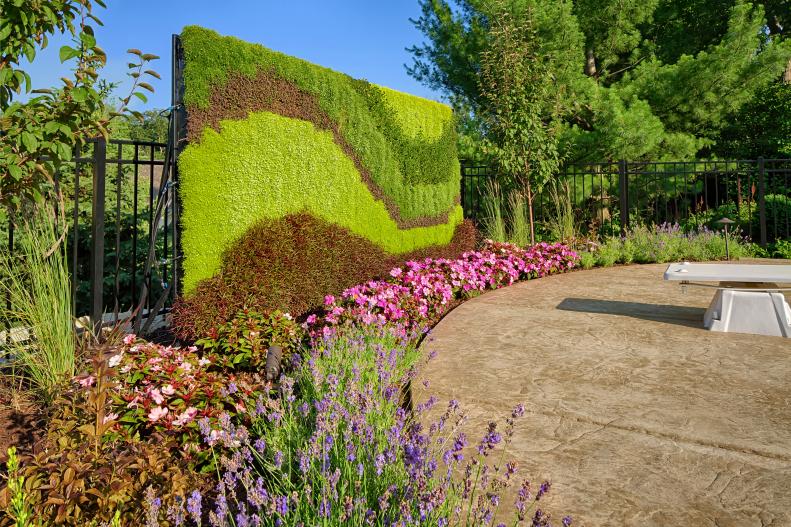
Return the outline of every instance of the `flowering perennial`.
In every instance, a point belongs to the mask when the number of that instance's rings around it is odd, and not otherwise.
[[[323,316],[310,315],[304,325],[314,336],[331,334],[337,326],[344,324],[381,325],[392,323],[414,330],[424,331],[448,310],[454,300],[468,297],[487,290],[500,288],[520,281],[566,271],[578,265],[578,255],[563,244],[540,243],[525,249],[511,244],[488,241],[482,251],[466,252],[457,260],[427,258],[422,261],[412,261],[390,271],[390,279],[370,281],[345,290],[339,298],[330,295],[326,296]]]
[[[282,397],[276,407],[249,407],[250,427],[234,426],[226,415],[217,422],[217,427],[201,424],[205,441],[218,447],[220,476],[211,501],[196,490],[174,507],[168,517],[174,525],[207,525],[218,527],[266,525],[298,526],[303,525],[457,526],[499,526],[498,515],[509,515],[512,526],[549,526],[551,517],[537,506],[550,487],[548,481],[533,488],[529,482],[520,480],[516,463],[501,463],[495,454],[511,441],[516,420],[525,413],[521,404],[514,409],[502,430],[491,422],[480,441],[471,445],[460,427],[465,420],[456,401],[451,401],[444,412],[429,412],[436,404],[434,397],[416,407],[413,415],[403,408],[400,400],[403,383],[413,377],[419,355],[406,334],[397,337],[383,328],[370,327],[363,329],[342,329],[334,336],[317,339],[292,379],[283,379]],[[511,514],[498,514],[501,498],[509,486],[516,490]],[[148,509],[158,507],[153,495]],[[572,519],[565,517],[562,525],[569,525]]]
[[[117,384],[111,394],[113,411],[120,415],[116,424],[135,435],[146,436],[156,433],[177,438],[183,447],[182,452],[192,462],[201,465],[208,461],[208,452],[201,440],[199,420],[217,421],[222,414],[230,412],[235,416],[242,416],[246,401],[263,392],[264,387],[247,376],[238,376],[230,372],[212,371],[213,365],[223,359],[216,354],[206,353],[199,355],[196,347],[179,348],[140,341],[133,335],[126,335],[124,342],[108,360],[108,366],[115,367],[117,372]]]

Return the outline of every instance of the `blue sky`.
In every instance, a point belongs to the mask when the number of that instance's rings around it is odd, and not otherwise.
[[[161,108],[170,105],[170,64],[171,34],[180,32],[185,25],[199,25],[280,51],[372,82],[417,95],[438,100],[441,96],[408,76],[403,65],[411,63],[411,56],[404,49],[423,40],[423,36],[408,20],[417,17],[420,10],[417,0],[227,0],[220,2],[205,0],[107,0],[108,9],[98,9],[97,14],[105,25],[97,29],[97,42],[108,54],[108,63],[102,76],[112,81],[123,81],[128,90],[128,79],[125,74],[129,56],[124,52],[131,47],[162,57],[153,63],[153,68],[162,75],[162,80],[153,83],[157,93],[150,95],[148,104],[135,103],[135,109]],[[66,68],[58,61],[58,50],[67,40],[54,38],[48,47],[27,69],[36,88],[57,86]]]

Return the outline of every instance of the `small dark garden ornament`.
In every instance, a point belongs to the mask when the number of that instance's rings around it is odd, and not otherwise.
[[[730,261],[729,252],[729,243],[728,236],[729,232],[728,229],[729,225],[735,224],[735,222],[727,217],[723,217],[723,218],[719,220],[718,219],[716,223],[723,225],[724,229],[725,242],[726,256],[726,260]]]
[[[267,381],[274,381],[278,379],[280,374],[282,357],[282,348],[277,345],[273,345],[268,348],[265,366],[265,375]]]

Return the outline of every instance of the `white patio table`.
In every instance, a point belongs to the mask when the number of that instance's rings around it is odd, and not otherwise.
[[[664,274],[664,280],[681,281],[682,288],[686,286],[696,286],[717,288],[713,299],[704,315],[704,327],[713,331],[748,333],[775,336],[791,337],[791,308],[784,298],[783,291],[791,290],[791,265],[741,264],[703,264],[683,262],[670,264]],[[787,284],[783,288],[777,284]]]

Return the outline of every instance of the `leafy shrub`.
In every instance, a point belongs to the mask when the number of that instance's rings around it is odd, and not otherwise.
[[[772,256],[777,257],[775,258],[791,259],[791,241],[787,240],[779,240],[772,246]]]
[[[766,210],[767,233],[770,239],[777,238],[787,238],[791,237],[791,197],[783,194],[769,194],[765,196]],[[753,232],[752,237],[759,240],[760,232],[759,218],[756,215],[753,220]]]
[[[619,241],[611,238],[600,246],[596,254],[596,265],[603,267],[611,267],[621,259],[621,247]]]
[[[738,208],[735,202],[724,203],[717,207],[693,214],[685,221],[682,227],[685,231],[697,230],[704,227],[714,230],[722,230],[722,226],[716,222],[724,217],[736,221],[735,230],[741,230],[742,234],[750,237],[755,240],[760,239],[760,215],[757,199],[750,202],[743,202]],[[770,240],[776,238],[780,239],[791,236],[791,198],[784,194],[766,194],[765,199],[766,231]]]
[[[624,238],[613,237],[605,239],[603,243],[590,247],[588,252],[581,253],[583,267],[595,260],[595,265],[607,267],[619,263],[662,263],[674,261],[702,261],[721,260],[726,258],[725,241],[724,235],[704,227],[699,230],[684,233],[679,225],[664,224],[653,228],[640,226],[630,230]],[[752,245],[737,235],[729,235],[729,253],[732,260],[756,254]]]
[[[222,369],[227,357],[214,353],[197,354],[197,347],[177,348],[136,340],[134,335],[128,335],[123,345],[108,360],[108,364],[118,370],[116,385],[110,392],[113,414],[119,430],[132,437],[141,439],[164,438],[174,441],[182,457],[192,466],[202,470],[212,469],[212,456],[202,445],[198,422],[202,418],[214,423],[225,412],[237,413],[250,399],[257,400],[263,393],[263,383],[255,377],[239,376]],[[82,383],[89,384],[93,379],[89,378]]]
[[[108,368],[100,357],[94,360],[91,376],[81,379],[86,386],[73,389],[55,402],[54,416],[49,425],[45,448],[25,461],[18,471],[17,481],[23,476],[27,503],[37,524],[83,526],[122,520],[124,524],[137,524],[147,488],[154,487],[160,491],[159,499],[166,505],[176,502],[186,489],[199,484],[196,476],[169,454],[172,447],[166,439],[147,444],[117,432],[118,416],[110,411],[111,399],[110,392],[113,388],[112,370]],[[2,492],[2,504],[5,509],[14,497],[14,488],[5,487]],[[0,520],[0,524],[7,525],[7,520]]]
[[[596,264],[596,257],[594,253],[588,251],[584,251],[579,253],[580,259],[580,266],[584,269],[589,269],[593,268]]]
[[[284,359],[296,350],[301,340],[302,330],[289,314],[277,310],[267,315],[261,314],[253,310],[242,310],[228,322],[210,330],[206,337],[198,340],[195,344],[218,358],[223,369],[263,370],[266,365],[267,351],[270,346],[275,345],[282,347]]]
[[[199,284],[194,292],[176,301],[173,310],[173,330],[183,340],[192,340],[203,337],[245,308],[265,312],[279,309],[299,317],[320,306],[326,294],[336,294],[358,283],[386,275],[389,270],[407,260],[429,257],[455,257],[475,247],[478,234],[468,220],[458,226],[450,245],[426,248],[401,255],[390,255],[365,239],[319,218],[303,213],[275,220],[265,220],[257,223],[224,254],[222,270],[214,277]]]

